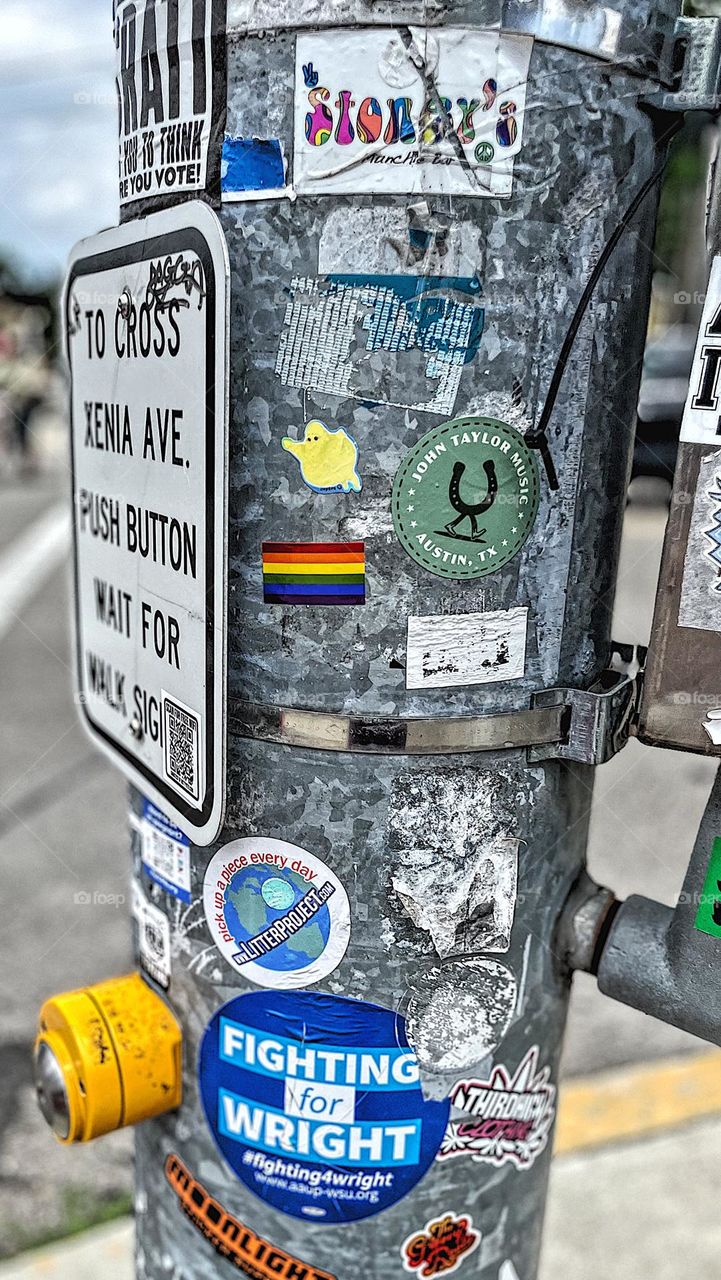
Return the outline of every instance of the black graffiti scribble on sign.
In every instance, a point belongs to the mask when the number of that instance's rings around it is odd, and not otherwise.
[[[461,494],[461,480],[467,468],[463,462],[457,461],[454,465],[448,493],[449,501],[454,510],[459,513],[455,519],[449,522],[441,532],[448,536],[467,541],[475,541],[482,540],[486,530],[478,527],[477,516],[482,514],[492,506],[495,500],[498,488],[497,478],[493,461],[484,461],[483,466],[487,481],[487,494],[480,502],[473,504],[466,501]],[[466,518],[469,522],[471,531],[470,538],[456,532],[457,528]]]
[[[172,301],[179,303],[182,307],[190,307],[190,296],[197,293],[197,306],[200,311],[206,294],[203,266],[199,260],[186,261],[182,254],[178,254],[175,258],[171,255],[150,264],[148,284],[146,290],[146,303],[159,311],[166,309]],[[187,296],[178,298],[174,290],[181,290]]]
[[[81,329],[81,309],[77,300],[73,297],[69,305],[68,329],[67,329],[69,337],[75,336]]]
[[[713,922],[717,927],[721,928],[721,900],[715,899],[712,905],[712,916]],[[717,886],[720,892],[721,890],[721,879],[717,882]]]

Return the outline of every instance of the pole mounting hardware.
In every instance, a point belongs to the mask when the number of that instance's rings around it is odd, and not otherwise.
[[[530,762],[559,759],[592,765],[603,763],[620,750],[636,727],[642,669],[638,656],[646,653],[631,646],[613,646],[614,659],[625,668],[607,670],[589,690],[555,688],[532,694],[531,707],[481,716],[391,717],[346,715],[233,700],[229,705],[229,726],[231,734],[297,748],[354,753],[390,755],[446,755],[528,748]]]
[[[674,84],[670,87],[665,86],[646,99],[647,103],[662,111],[675,112],[699,111],[716,112],[721,111],[721,18],[687,18],[681,17],[676,21],[674,51]]]

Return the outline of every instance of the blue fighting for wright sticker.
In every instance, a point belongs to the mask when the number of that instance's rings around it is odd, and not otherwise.
[[[396,1203],[415,1186],[433,1162],[444,1135],[450,1102],[425,1100],[420,1089],[418,1062],[406,1039],[403,1017],[370,1003],[308,992],[256,992],[234,998],[215,1014],[206,1031],[200,1051],[200,1088],[207,1119],[218,1147],[243,1183],[267,1203],[297,1218],[341,1223],[366,1218]]]

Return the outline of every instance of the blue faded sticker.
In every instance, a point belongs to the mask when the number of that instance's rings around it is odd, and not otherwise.
[[[272,139],[233,137],[226,135],[223,143],[221,163],[221,190],[223,194],[265,191],[276,191],[285,187],[285,167],[280,141]]]
[[[139,824],[141,843],[141,858],[143,869],[152,881],[182,901],[190,903],[192,899],[190,877],[190,841],[149,799],[144,799],[142,820]]]
[[[452,413],[464,366],[476,356],[484,327],[484,308],[480,299],[480,282],[474,277],[438,277],[331,274],[320,278],[295,277],[290,286],[275,371],[284,385],[336,395],[448,415]],[[408,383],[403,364],[411,353],[425,354],[425,374],[429,384],[427,397],[411,402],[403,397],[402,390]]]

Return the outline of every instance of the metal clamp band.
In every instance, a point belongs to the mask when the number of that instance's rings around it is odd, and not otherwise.
[[[591,690],[551,689],[533,695],[531,708],[482,716],[398,718],[346,715],[231,700],[228,709],[230,734],[310,750],[388,755],[432,755],[461,754],[529,748],[529,761],[564,759],[592,765],[603,763],[620,750],[633,730],[638,700],[639,675],[608,671]]]

